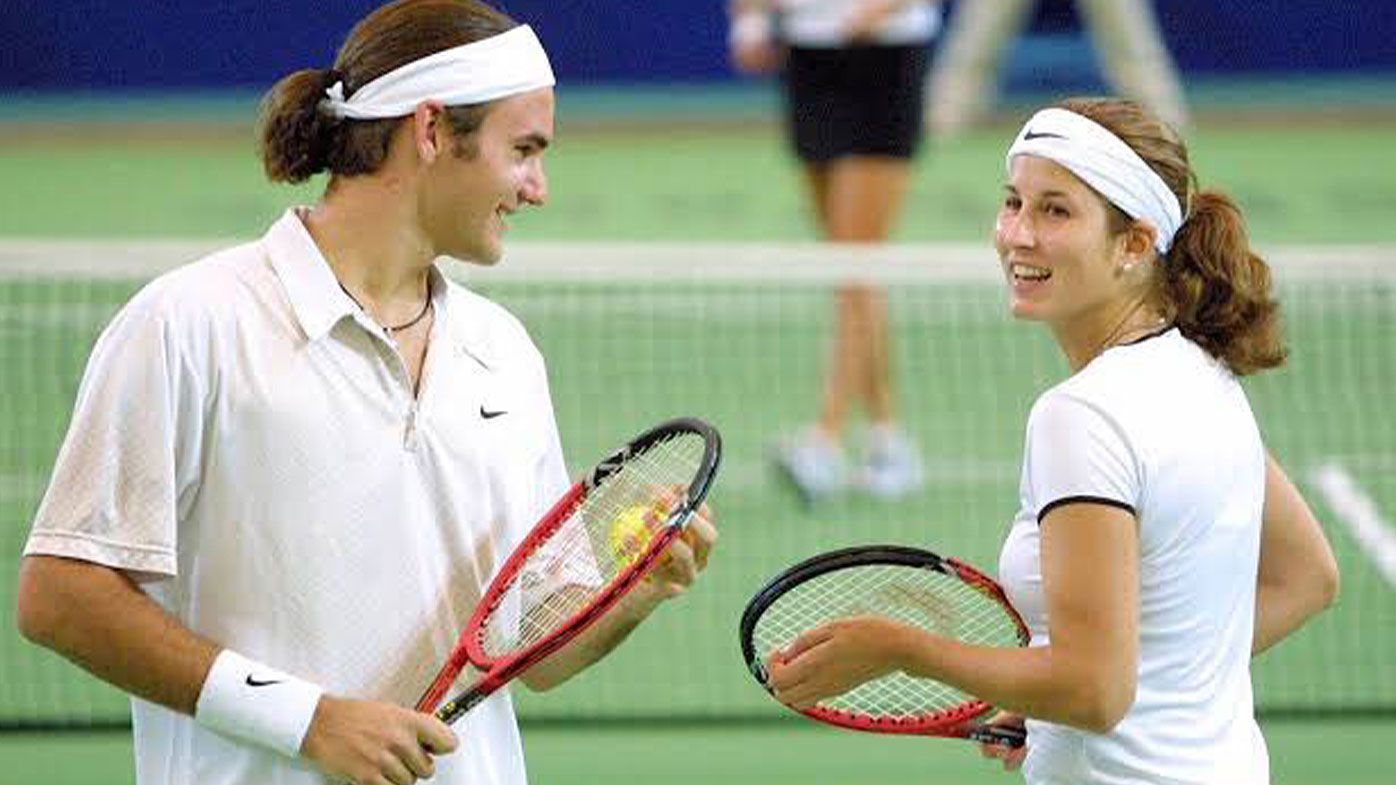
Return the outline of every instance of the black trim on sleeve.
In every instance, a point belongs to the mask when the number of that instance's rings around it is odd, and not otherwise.
[[[1057,499],[1045,505],[1038,514],[1036,519],[1039,526],[1048,513],[1059,506],[1076,503],[1085,503],[1098,504],[1122,509],[1137,517],[1136,509],[1130,504],[1114,499],[1085,495],[1078,495]]]

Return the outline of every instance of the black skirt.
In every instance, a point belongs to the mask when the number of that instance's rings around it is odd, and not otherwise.
[[[929,45],[888,46],[870,45],[841,48],[817,48],[791,47],[784,74],[787,99],[787,121],[797,156],[808,163],[824,162],[851,155],[889,156],[909,159],[915,155],[921,144],[924,88],[929,58]]]

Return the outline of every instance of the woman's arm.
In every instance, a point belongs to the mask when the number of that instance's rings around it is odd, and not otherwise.
[[[1042,521],[1041,563],[1050,623],[1050,645],[1025,649],[995,648],[962,644],[875,616],[838,621],[804,634],[771,664],[771,683],[779,699],[800,709],[898,669],[912,676],[936,679],[1012,712],[1101,733],[1113,728],[1133,704],[1137,680],[1138,642],[1138,524],[1131,513],[1111,506],[1084,502],[1055,507]]]
[[[1127,713],[1135,698],[1139,645],[1138,622],[1138,525],[1132,513],[1115,507],[1092,503],[1072,503],[1053,508],[1041,522],[1041,569],[1049,623],[1049,645],[1028,649],[991,649],[976,651],[962,645],[913,648],[907,669],[908,675],[938,678],[1009,711],[1096,732],[1107,732]]]
[[[1257,585],[1255,620],[1252,653],[1259,654],[1297,630],[1309,619],[1332,604],[1338,594],[1339,572],[1333,552],[1318,521],[1296,488],[1272,456],[1267,456],[1265,497]]]
[[[774,8],[774,0],[730,0],[729,5],[729,56],[734,67],[740,72],[753,75],[770,74],[780,68],[781,54],[775,41],[771,16]]]

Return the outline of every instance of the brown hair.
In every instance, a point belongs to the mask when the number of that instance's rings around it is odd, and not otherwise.
[[[385,73],[434,53],[498,35],[517,26],[516,21],[477,0],[399,0],[376,10],[354,25],[338,54],[332,69],[302,69],[283,78],[263,97],[258,126],[259,152],[267,177],[274,182],[299,183],[324,170],[336,175],[360,175],[375,172],[386,158],[392,135],[404,118],[365,120],[338,119],[318,110],[326,89],[342,79],[345,97]],[[446,115],[457,144],[456,154],[468,154],[463,141],[481,125],[490,104],[448,107]]]
[[[1183,334],[1240,376],[1282,365],[1286,357],[1276,300],[1273,295],[1269,267],[1250,247],[1242,212],[1233,200],[1217,190],[1198,191],[1196,176],[1190,165],[1186,147],[1175,131],[1135,102],[1120,99],[1074,98],[1061,102],[1058,107],[1084,116],[1109,130],[1135,151],[1162,179],[1183,206],[1184,220],[1155,278],[1153,297]],[[1112,204],[1111,231],[1124,232],[1134,221]]]

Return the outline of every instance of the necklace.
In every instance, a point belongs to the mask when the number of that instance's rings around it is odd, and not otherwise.
[[[411,328],[422,320],[432,309],[432,299],[429,292],[424,299],[423,306],[416,316],[404,323],[396,326],[386,325],[381,325],[387,333],[392,334]],[[369,313],[347,288],[339,281],[340,289],[363,311]]]
[[[1130,320],[1145,307],[1145,303],[1141,300],[1129,308],[1101,342],[1098,348],[1090,356],[1091,360],[1111,348],[1159,331],[1168,325],[1168,319],[1160,314],[1146,324],[1136,324],[1128,327]]]
[[[1150,324],[1140,325],[1125,331],[1108,344],[1106,348],[1125,345],[1132,343],[1162,332],[1168,326],[1168,322],[1164,317],[1160,317]]]
[[[1126,328],[1124,321],[1105,339],[1096,355],[1114,347],[1124,345],[1147,336],[1161,332],[1168,324],[1167,319],[1161,316],[1149,323]]]

